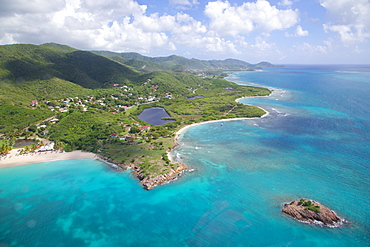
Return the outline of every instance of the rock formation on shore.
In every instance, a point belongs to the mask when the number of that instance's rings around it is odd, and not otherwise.
[[[347,221],[338,217],[335,212],[315,201],[307,199],[299,199],[290,203],[284,204],[282,212],[303,223],[319,225],[332,228],[340,226]]]
[[[127,170],[127,168],[131,168],[135,177],[138,178],[143,187],[147,190],[151,190],[152,189],[158,185],[163,184],[165,184],[178,179],[179,176],[180,178],[185,171],[193,172],[195,170],[193,169],[188,169],[182,164],[178,164],[178,168],[176,169],[171,169],[168,173],[162,174],[155,176],[147,176],[143,175],[142,170],[139,165],[130,164],[128,165],[122,164],[110,158],[105,157],[101,155],[97,155],[98,159],[109,165],[113,168],[117,170],[122,171]]]
[[[144,189],[149,190],[153,189],[156,186],[162,184],[168,183],[170,182],[178,179],[178,177],[182,176],[183,172],[187,170],[185,166],[181,164],[177,164],[179,165],[177,169],[171,169],[170,172],[152,177],[153,176],[144,176],[140,167],[132,164],[131,168],[134,172],[135,177],[139,179],[141,184],[143,185]]]

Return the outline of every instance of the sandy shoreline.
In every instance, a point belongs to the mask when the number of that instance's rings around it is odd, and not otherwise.
[[[248,118],[247,117],[243,118],[233,118],[225,119],[213,120],[196,123],[189,125],[185,126],[179,130],[175,133],[175,139],[174,137],[175,146],[173,147],[171,151],[167,152],[167,155],[169,159],[173,162],[175,162],[170,154],[173,150],[173,149],[179,145],[179,140],[180,136],[190,128],[200,125],[205,124],[219,122],[233,121],[242,120],[246,120],[263,118],[269,115],[270,113],[266,110],[260,107],[256,106],[254,106],[259,108],[265,112],[265,114],[260,117]],[[271,95],[262,96],[258,96],[242,97],[235,100],[237,102],[241,99],[245,98],[258,97],[268,97],[272,95],[270,94]]]
[[[185,126],[178,131],[176,132],[175,136],[175,140],[176,144],[178,144],[177,142],[179,137],[187,130],[192,127],[204,124],[219,122],[233,121],[242,120],[247,120],[263,118],[269,115],[269,112],[264,109],[260,107],[257,107],[265,111],[265,114],[260,117],[250,118],[233,118],[225,119],[213,120],[196,123],[189,125]]]
[[[75,159],[95,159],[98,157],[93,153],[78,151],[68,152],[50,151],[24,155],[18,155],[18,149],[14,149],[5,157],[1,157],[0,162],[0,168],[6,168],[10,167],[27,165],[31,164],[47,162],[64,160]]]
[[[31,153],[22,155],[17,154],[19,149],[12,149],[9,154],[4,157],[0,157],[0,168],[6,168],[10,167],[27,165],[31,164],[48,162],[64,160],[75,159],[98,159],[104,162],[106,161],[100,159],[96,154],[88,152],[79,151],[68,152],[52,151]],[[206,121],[185,126],[175,133],[175,139],[174,137],[175,144],[175,148],[179,143],[179,137],[187,130],[195,126],[209,123],[220,122],[233,121],[240,120],[257,119],[255,118],[230,118],[228,119],[223,119]],[[262,109],[265,113],[261,118],[268,116],[269,112],[259,106],[258,108]],[[172,162],[176,162],[172,158],[170,154],[172,150],[167,152],[168,157]],[[234,100],[237,101],[245,97]],[[49,140],[43,139],[44,142]]]

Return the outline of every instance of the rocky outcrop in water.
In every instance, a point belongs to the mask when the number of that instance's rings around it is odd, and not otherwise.
[[[344,223],[346,223],[346,220],[339,218],[335,212],[315,201],[307,199],[299,199],[290,203],[284,204],[282,212],[299,221],[300,222],[310,224],[314,224],[318,225],[332,228],[341,226]]]

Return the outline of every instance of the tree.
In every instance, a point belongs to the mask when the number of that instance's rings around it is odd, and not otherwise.
[[[160,136],[160,134],[156,132],[152,133],[153,140],[154,139],[158,139]]]
[[[31,125],[33,126],[28,127],[28,131],[32,132],[36,132],[37,131],[37,127],[35,125]]]
[[[132,134],[139,133],[142,131],[136,126],[132,126],[130,130],[131,135]]]
[[[37,151],[37,147],[38,148],[36,144],[35,143],[31,145],[31,150],[33,153],[36,149]]]
[[[8,144],[3,144],[0,149],[0,153],[8,154],[12,149],[12,147]]]
[[[56,142],[54,146],[55,151],[56,150],[60,150],[63,149],[63,145],[64,146],[62,142],[58,141],[60,142]]]

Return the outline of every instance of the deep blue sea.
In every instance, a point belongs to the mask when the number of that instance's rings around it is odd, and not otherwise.
[[[270,97],[246,98],[239,102],[259,106],[271,112],[266,118],[204,124],[189,129],[180,138],[180,145],[172,155],[190,167],[197,168],[198,172],[188,173],[176,182],[158,187],[151,191],[144,191],[129,171],[119,173],[97,160],[71,160],[0,169],[0,246],[207,246],[370,246],[370,66],[289,66],[253,72],[239,72],[231,74],[227,79],[244,85],[260,85],[274,89]],[[301,197],[313,199],[336,211],[339,216],[351,222],[344,227],[332,229],[299,223],[281,213],[282,204]]]

